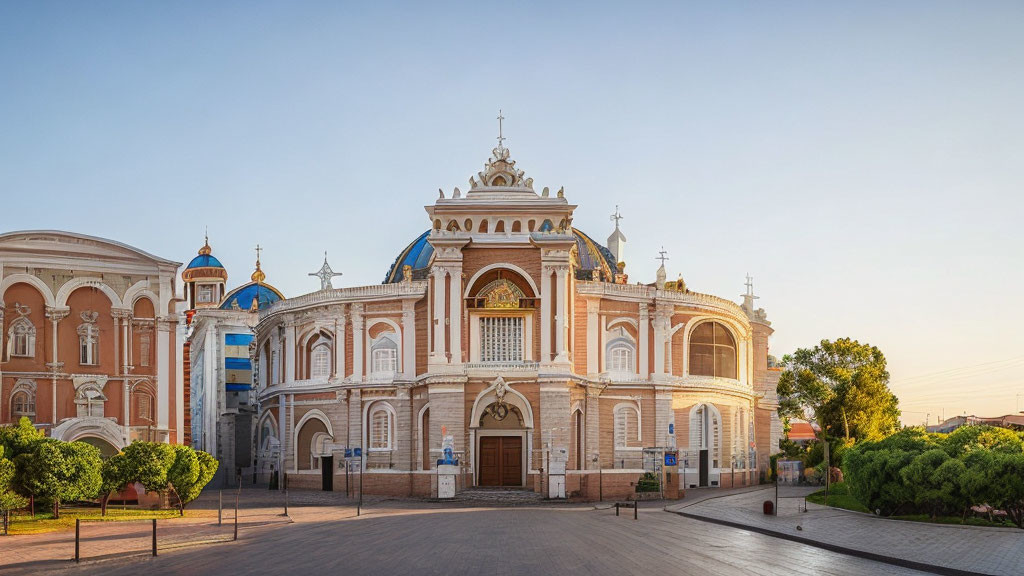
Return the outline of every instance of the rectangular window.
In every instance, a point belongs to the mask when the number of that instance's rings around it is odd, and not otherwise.
[[[138,400],[138,415],[140,419],[148,420],[152,420],[151,411],[151,400],[149,394],[141,394],[137,396]]]
[[[198,290],[197,303],[209,303],[213,302],[213,286],[203,285],[204,286],[199,286]]]
[[[486,317],[480,319],[480,353],[482,362],[523,362],[523,317]]]
[[[397,349],[393,348],[380,348],[373,351],[372,356],[372,363],[371,372],[378,375],[394,374],[397,370]]]

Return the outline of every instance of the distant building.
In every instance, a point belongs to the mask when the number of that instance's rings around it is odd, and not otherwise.
[[[186,314],[189,320],[186,363],[189,380],[190,445],[213,455],[221,464],[214,482],[225,482],[230,485],[238,484],[238,471],[247,472],[253,465],[253,440],[256,409],[252,392],[254,376],[250,350],[258,317],[258,311],[282,299],[281,293],[266,282],[259,260],[249,282],[230,291],[226,291],[228,272],[214,256],[208,240],[182,273],[189,310]]]
[[[801,445],[805,445],[816,440],[817,436],[818,426],[809,422],[801,420],[792,420],[790,423],[790,429],[786,436],[790,440]]]
[[[1024,431],[1024,413],[1019,413],[995,417],[980,417],[972,415],[964,415],[951,417],[938,424],[926,427],[928,432],[949,433],[963,426],[984,425],[1011,429],[1018,431]]]

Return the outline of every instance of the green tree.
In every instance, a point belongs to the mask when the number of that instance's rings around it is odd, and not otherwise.
[[[112,493],[122,490],[128,485],[138,482],[144,486],[147,491],[164,493],[168,486],[168,471],[175,461],[176,454],[174,448],[168,444],[139,441],[135,441],[117,454],[107,459],[102,466],[102,484],[100,492],[102,496],[101,509],[105,516],[108,501]]]
[[[994,452],[993,457],[992,487],[994,500],[990,504],[1007,512],[1008,517],[1020,528],[1024,528],[1024,454],[1018,453]]]
[[[843,337],[834,341],[822,340],[818,346],[808,349],[798,349],[794,354],[784,357],[783,361],[787,368],[781,375],[777,389],[780,399],[779,413],[783,418],[804,417],[809,411],[821,427],[823,434],[858,440],[878,440],[897,431],[899,415],[898,401],[888,388],[889,377],[884,356],[878,348]]]
[[[175,496],[180,515],[184,515],[184,507],[200,495],[201,491],[212,478],[218,467],[218,461],[205,452],[195,450],[188,446],[180,445],[173,445],[175,458],[167,473],[167,478],[172,492]]]
[[[987,426],[963,426],[948,434],[943,444],[950,456],[959,457],[979,449],[986,449],[998,452],[1013,453],[1019,453],[1024,452],[1024,440],[1018,432],[1003,428]]]
[[[11,460],[0,456],[0,515],[10,510],[21,508],[27,505],[27,500],[17,494],[14,489],[15,466]]]
[[[0,427],[0,456],[4,456],[6,451],[6,457],[11,460],[20,455],[31,451],[35,443],[46,437],[44,432],[35,428],[30,419],[22,417],[16,425]]]
[[[19,484],[29,493],[53,502],[54,518],[59,518],[60,502],[95,498],[102,485],[100,452],[98,448],[82,442],[64,442],[48,438],[35,443],[31,452],[22,454],[16,458],[16,473],[19,478]]]

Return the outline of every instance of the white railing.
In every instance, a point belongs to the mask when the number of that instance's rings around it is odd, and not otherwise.
[[[524,361],[522,362],[482,362],[468,363],[465,365],[467,371],[477,371],[484,370],[498,372],[526,372],[537,371],[539,367],[539,362]]]
[[[743,319],[747,317],[738,304],[730,300],[712,295],[694,292],[680,292],[669,290],[659,290],[651,286],[632,284],[614,284],[605,282],[587,281],[579,281],[577,285],[579,293],[583,295],[653,299],[680,304],[691,304],[726,308]]]
[[[259,314],[261,320],[272,314],[313,305],[340,302],[347,302],[355,300],[425,295],[427,287],[426,281],[405,282],[323,290],[276,302]]]

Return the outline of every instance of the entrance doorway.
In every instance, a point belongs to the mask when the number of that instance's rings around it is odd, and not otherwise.
[[[708,464],[709,462],[709,451],[705,449],[700,451],[699,456],[699,486],[704,487],[708,486],[709,476]]]
[[[333,455],[321,456],[322,486],[322,491],[333,491],[333,478],[334,474]]]
[[[480,438],[479,475],[479,485],[492,487],[503,486],[514,486],[518,487],[523,485],[522,474],[522,437],[516,436],[486,436]]]

